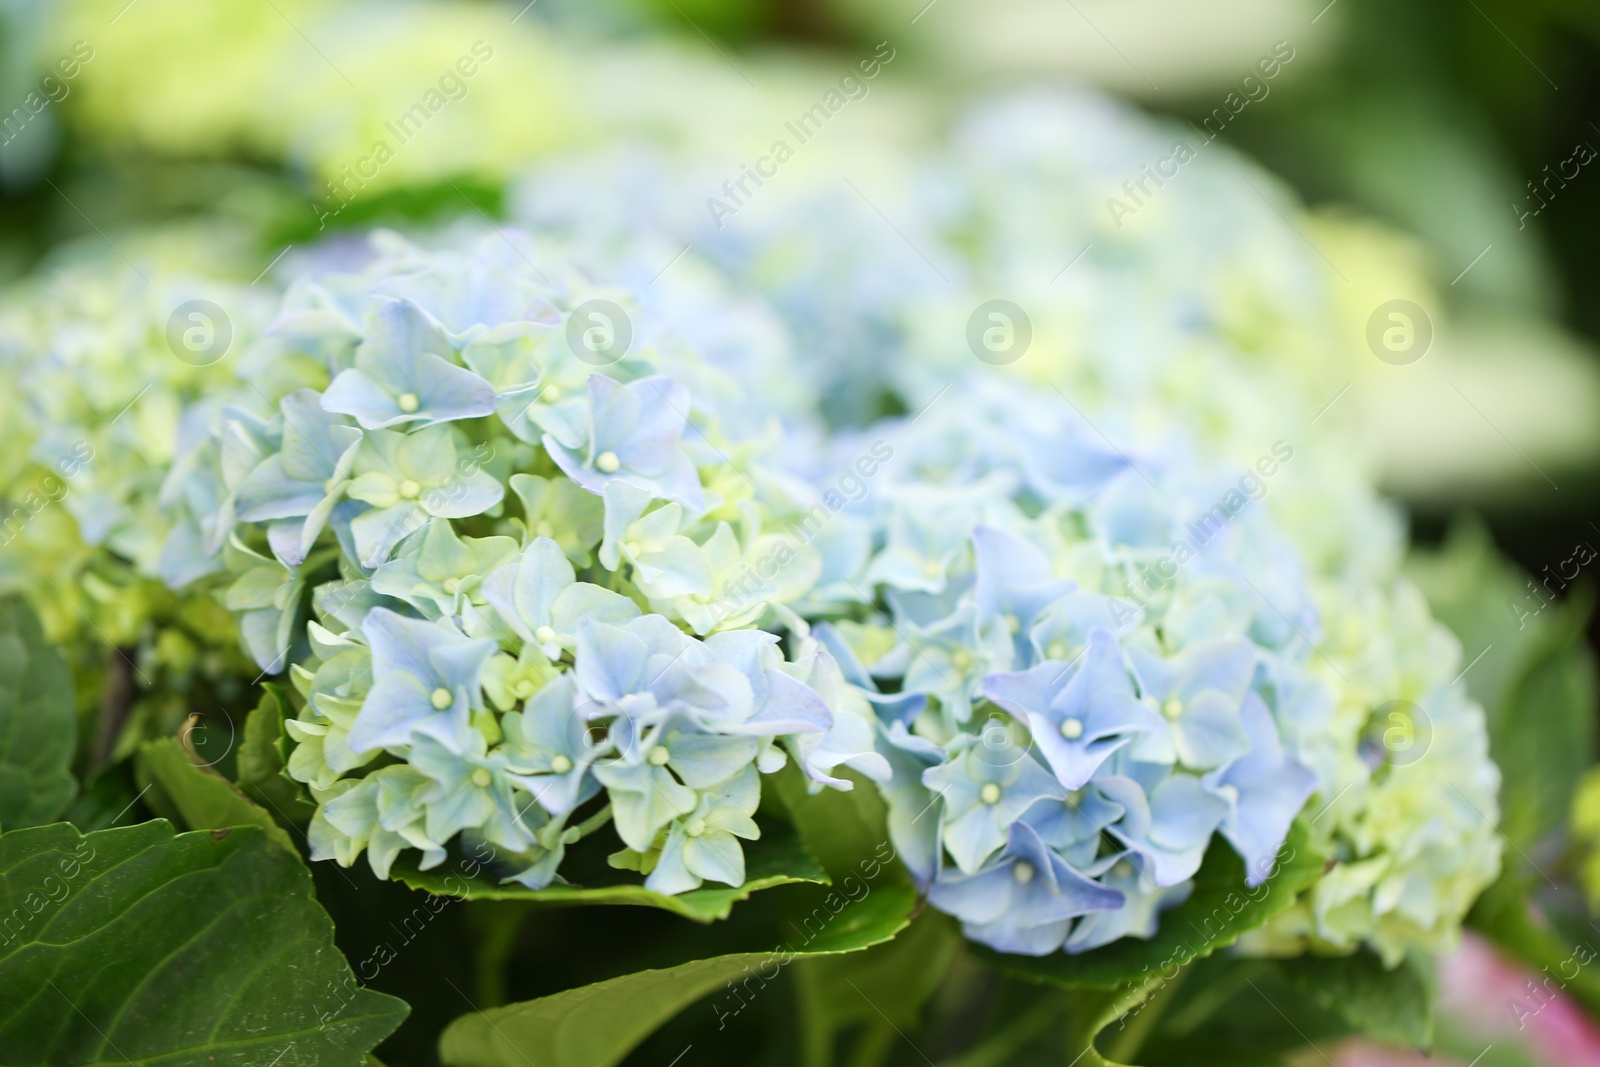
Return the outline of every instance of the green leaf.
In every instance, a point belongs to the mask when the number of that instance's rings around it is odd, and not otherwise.
[[[543,1067],[612,1067],[649,1034],[688,1005],[736,978],[744,978],[739,986],[753,996],[778,976],[785,965],[797,958],[859,951],[890,940],[905,927],[916,900],[914,891],[902,884],[889,884],[840,909],[801,950],[785,945],[766,950],[723,955],[657,970],[646,970],[522,1003],[464,1016],[452,1023],[441,1038],[440,1055],[447,1067],[523,1067],[530,1062]],[[711,1006],[720,1021],[737,1013],[745,1001],[732,991]]]
[[[141,804],[140,788],[134,784],[131,763],[123,762],[104,766],[88,780],[76,799],[61,817],[85,833],[108,828],[118,824],[129,825],[144,821],[149,817]]]
[[[1407,573],[1424,593],[1437,617],[1454,631],[1463,645],[1463,677],[1470,693],[1485,707],[1492,756],[1503,772],[1501,830],[1512,842],[1525,846],[1555,828],[1566,815],[1570,796],[1595,756],[1597,688],[1594,656],[1584,633],[1593,606],[1592,586],[1580,584],[1566,601],[1552,602],[1563,582],[1551,574],[1552,587],[1542,585],[1499,556],[1481,522],[1463,520],[1454,527],[1443,551],[1417,551],[1407,560]]]
[[[1597,692],[1594,658],[1584,643],[1584,627],[1589,613],[1588,604],[1574,601],[1563,613],[1564,627],[1529,661],[1508,692],[1505,706],[1491,718],[1490,750],[1502,772],[1501,831],[1510,840],[1525,846],[1552,830],[1566,818],[1573,794],[1594,756]]]
[[[1386,968],[1374,953],[1363,951],[1340,957],[1306,956],[1278,963],[1289,984],[1311,998],[1317,1004],[1342,1016],[1354,1029],[1377,1040],[1426,1051],[1433,1041],[1435,980],[1431,960],[1418,956],[1409,957],[1394,969]]]
[[[155,787],[187,828],[197,830],[218,830],[231,827],[256,826],[263,830],[274,843],[298,856],[298,852],[289,836],[264,809],[258,806],[218,773],[199,762],[199,758],[176,738],[162,738],[142,745],[136,759],[139,777]]]
[[[806,787],[806,780],[797,767],[792,765],[768,779],[806,846],[833,878],[840,880],[860,871],[862,864],[892,854],[887,827],[887,810],[876,785],[862,776],[847,770],[842,775],[854,783],[852,790],[824,789],[812,795]],[[909,877],[899,865],[892,867],[896,877],[909,882]]]
[[[254,827],[177,835],[164,820],[83,835],[66,823],[0,834],[0,1044],[7,1067],[69,1067],[130,1062],[153,1067],[361,1067],[365,1057],[406,1015],[405,1003],[358,987],[350,969],[333,944],[331,922],[312,896],[311,879],[304,865]]]
[[[1017,956],[976,947],[979,958],[1008,973],[1069,988],[1110,989],[1146,980],[1212,954],[1291,905],[1299,892],[1323,874],[1325,861],[1312,845],[1309,830],[1297,819],[1280,851],[1274,872],[1267,881],[1253,888],[1246,887],[1244,863],[1221,838],[1214,839],[1194,880],[1194,889],[1188,900],[1162,914],[1157,934],[1149,940],[1127,938],[1077,956],[1059,953],[1044,957]]]
[[[1126,1067],[1117,1061],[1106,1058],[1097,1047],[1105,1030],[1145,1002],[1155,990],[1155,983],[1138,983],[1110,990],[1088,989],[1074,991],[1068,1007],[1067,1020],[1067,1053],[1077,1067]]]
[[[304,799],[301,786],[286,776],[284,721],[290,709],[287,697],[277,685],[269,683],[263,686],[263,695],[258,705],[246,718],[242,741],[237,754],[236,777],[240,790],[257,802],[278,813],[281,819],[298,823],[309,822],[315,808]]]
[[[1305,994],[1286,977],[1283,966],[1274,961],[1214,955],[1189,965],[1174,984],[1180,986],[1138,1050],[1138,1061],[1148,1067],[1280,1067],[1287,1062],[1303,1062],[1290,1054],[1309,1052],[1308,1061],[1320,1064],[1325,1058],[1314,1051],[1353,1032],[1346,1019]],[[1133,1030],[1145,1016],[1138,1015],[1127,1026]]]
[[[74,753],[76,724],[71,679],[62,653],[47,644],[36,616],[21,598],[0,598],[0,829],[13,829],[41,824],[59,818],[75,797],[78,787],[70,768]]]
[[[761,819],[762,838],[745,844],[747,882],[739,887],[711,886],[672,896],[646,890],[633,873],[614,870],[597,863],[582,864],[581,858],[571,857],[563,869],[574,879],[582,869],[582,884],[556,885],[535,891],[514,882],[502,882],[486,867],[470,878],[452,865],[442,865],[426,872],[418,869],[414,857],[404,857],[393,866],[392,877],[411,887],[437,895],[482,900],[521,900],[556,906],[603,905],[630,905],[658,908],[704,924],[729,917],[733,905],[764,889],[799,882],[828,883],[828,875],[802,845],[793,827],[779,820]]]

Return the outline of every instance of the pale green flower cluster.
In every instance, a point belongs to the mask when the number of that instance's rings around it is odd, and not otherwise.
[[[220,224],[206,228],[120,235],[115,250],[99,238],[65,248],[31,277],[0,296],[0,392],[4,393],[6,439],[0,481],[0,589],[29,596],[53,637],[82,654],[121,647],[148,681],[157,669],[171,670],[179,680],[197,666],[213,678],[238,671],[230,617],[208,598],[178,597],[156,577],[173,528],[162,502],[167,468],[184,446],[186,410],[232,380],[239,333],[259,329],[272,299],[268,285],[249,286],[242,241]]]
[[[1420,593],[1402,578],[1385,585],[1322,583],[1317,595],[1330,634],[1308,666],[1334,696],[1325,772],[1338,787],[1329,804],[1314,813],[1311,830],[1337,863],[1289,910],[1243,940],[1242,950],[1270,955],[1348,951],[1365,941],[1393,965],[1409,950],[1448,951],[1459,941],[1460,924],[1476,898],[1499,874],[1502,847],[1497,833],[1499,772],[1489,757],[1483,709],[1468,697],[1459,675],[1465,664],[1459,643],[1430,613]]]

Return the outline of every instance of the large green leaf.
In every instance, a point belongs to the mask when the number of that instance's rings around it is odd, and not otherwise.
[[[741,987],[754,996],[794,959],[858,951],[888,941],[905,927],[916,897],[904,884],[888,884],[841,908],[798,950],[787,945],[697,960],[664,969],[642,971],[521,1003],[464,1016],[450,1026],[441,1039],[440,1054],[447,1067],[523,1067],[530,1062],[541,1067],[611,1067],[654,1030],[685,1007],[735,978],[742,978]],[[744,1001],[734,992],[712,1006],[719,1018],[736,1013]]]
[[[400,1023],[407,1010],[403,1002],[358,987],[349,967],[333,945],[331,922],[313,897],[305,866],[255,827],[175,835],[169,823],[157,821],[83,835],[66,823],[0,834],[0,1053],[8,1067],[43,1067],[135,1063],[143,1067],[361,1067],[366,1054]]]
[[[578,884],[556,885],[537,890],[501,880],[487,866],[470,877],[462,873],[462,864],[445,864],[427,871],[418,870],[414,858],[402,858],[393,868],[393,877],[407,885],[440,896],[482,900],[521,900],[556,906],[603,905],[631,905],[657,908],[703,923],[727,918],[734,904],[765,888],[800,882],[826,883],[829,877],[806,850],[792,826],[778,819],[761,819],[762,838],[745,844],[746,882],[739,887],[709,886],[674,896],[646,890],[636,875],[575,857],[562,870]]]
[[[298,854],[290,837],[265,809],[259,807],[230,782],[199,761],[199,757],[175,738],[163,738],[141,745],[137,758],[139,776],[158,791],[188,829],[210,830],[242,826],[256,826],[263,830],[273,842],[293,853]]]
[[[1345,956],[1333,957],[1306,956],[1284,961],[1278,965],[1288,983],[1322,1007],[1337,1013],[1359,1032],[1378,1040],[1420,1049],[1430,1048],[1433,1039],[1435,982],[1431,959],[1410,956],[1395,968],[1386,968],[1376,955],[1366,950]]]
[[[0,599],[0,829],[19,828],[49,822],[61,816],[76,795],[77,785],[70,768],[74,752],[76,722],[71,681],[64,656],[46,643],[37,618],[23,600],[13,597]]]
[[[1104,1043],[1103,1033],[1113,1023],[1121,1019],[1148,999],[1155,990],[1155,983],[1138,983],[1110,990],[1088,989],[1074,991],[1068,1007],[1067,1024],[1067,1053],[1073,1057],[1071,1062],[1079,1067],[1124,1067],[1120,1062],[1107,1058],[1097,1046]]]
[[[1149,980],[1154,974],[1169,974],[1193,960],[1205,957],[1265,923],[1270,917],[1290,906],[1299,892],[1323,873],[1326,861],[1312,845],[1310,834],[1299,820],[1291,828],[1271,878],[1255,888],[1246,887],[1244,863],[1222,839],[1214,840],[1194,880],[1194,889],[1188,900],[1163,914],[1156,934],[1149,940],[1127,938],[1077,956],[1060,953],[1038,958],[999,953],[982,947],[975,950],[982,959],[1011,974],[1070,988],[1112,989]]]
[[[315,809],[302,796],[303,788],[285,775],[287,743],[283,724],[290,711],[286,693],[275,684],[264,684],[262,698],[246,719],[236,761],[236,778],[239,789],[252,799],[272,810],[284,821],[303,824],[312,818]]]

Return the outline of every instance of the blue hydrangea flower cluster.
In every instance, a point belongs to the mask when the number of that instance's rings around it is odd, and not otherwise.
[[[1230,492],[1228,475],[1194,466],[1183,449],[1122,454],[1058,397],[1043,397],[994,377],[974,376],[917,414],[865,430],[894,444],[873,493],[834,519],[856,531],[855,551],[833,550],[824,566],[846,593],[812,611],[816,635],[881,722],[878,750],[895,772],[885,787],[894,844],[936,905],[961,919],[968,936],[1010,953],[1082,952],[1126,936],[1150,937],[1162,909],[1184,899],[1213,836],[1220,835],[1243,858],[1252,886],[1268,878],[1291,823],[1323,783],[1316,772],[1330,696],[1307,669],[1318,629],[1304,567],[1258,504],[1218,521],[1211,511]],[[839,441],[839,463],[862,445],[853,436]]]
[[[285,294],[179,239],[46,271],[0,306],[0,419],[23,439],[4,460],[0,587],[49,585],[55,631],[85,623],[106,639],[176,663],[198,654],[180,632],[241,641],[261,674],[286,673],[297,691],[288,768],[318,803],[309,832],[317,856],[389,874],[400,857],[432,867],[460,837],[491,841],[527,887],[558,883],[568,847],[603,830],[620,844],[610,860],[662,894],[742,881],[763,777],[794,763],[814,788],[881,788],[895,846],[935,906],[959,918],[970,937],[1007,952],[1077,952],[1155,931],[1212,848],[1231,847],[1259,886],[1296,817],[1336,863],[1296,903],[1239,943],[1257,952],[1441,949],[1497,866],[1495,790],[1481,714],[1460,685],[1461,650],[1398,573],[1404,526],[1372,491],[1358,442],[1314,421],[1347,376],[1338,299],[1268,176],[1218,148],[1127,210],[1108,211],[1104,195],[1172,149],[1171,133],[1095,94],[1050,92],[992,100],[958,124],[947,143],[911,153],[831,134],[780,180],[741,189],[736,215],[701,210],[727,177],[705,145],[673,152],[575,157],[540,167],[512,199],[541,234],[442,235],[426,249],[384,232],[287,258]],[[225,363],[186,359],[173,347],[171,308],[197,298],[227,307],[235,340]],[[969,315],[997,295],[1027,312],[1031,345],[1003,367],[977,368]],[[483,138],[500,170],[526,141]],[[1261,482],[1292,457],[1294,476]]]
[[[1260,507],[1286,540],[1271,553],[1252,547],[1225,602],[1264,598],[1276,607],[1255,619],[1272,648],[1297,641],[1308,681],[1275,689],[1307,718],[1299,726],[1277,718],[1284,746],[1319,782],[1309,834],[1338,863],[1291,909],[1241,943],[1247,952],[1344,952],[1365,943],[1394,963],[1410,949],[1449,950],[1472,901],[1498,874],[1498,773],[1488,755],[1483,713],[1460,684],[1461,650],[1399,574],[1407,539],[1402,515],[1375,494],[1369,443],[1326,410],[1372,367],[1352,313],[1369,309],[1304,239],[1307,229],[1322,243],[1334,221],[1305,214],[1270,176],[1219,144],[1176,179],[1145,189],[1135,212],[1108,212],[1106,197],[1194,132],[1158,125],[1124,104],[1090,92],[1052,90],[1007,95],[976,106],[955,125],[949,143],[910,153],[851,143],[844,182],[790,175],[759,187],[726,225],[711,225],[696,200],[721,180],[701,159],[665,152],[568,159],[535,169],[519,189],[520,214],[576,236],[612,225],[693,246],[774,306],[794,333],[822,403],[790,428],[809,439],[892,412],[970,403],[976,361],[969,318],[989,298],[1004,297],[1027,316],[1030,343],[983,373],[1011,380],[1016,412],[1054,406],[1056,421],[1095,420],[1087,442],[1104,452],[1145,442],[1199,470],[1249,467],[1274,439],[1294,443],[1293,474],[1276,478]],[[978,558],[969,534],[996,521],[970,502],[952,513],[941,492],[996,462],[1030,494],[1055,503],[1073,499],[1105,462],[1056,447],[1024,448],[983,424],[957,426],[932,451],[918,504],[855,506],[819,536],[831,585],[798,606],[813,620],[873,603],[894,626],[847,630],[870,664],[897,644],[922,651],[854,675],[882,710],[949,669],[952,634],[971,641],[968,622],[925,631],[921,614],[897,615],[896,600],[930,603],[910,574],[923,555]],[[1426,755],[1392,751],[1394,707],[1420,708]],[[1001,699],[959,689],[928,697],[956,709]],[[1084,571],[1054,570],[1102,593],[1099,561]],[[870,584],[850,564],[885,551]],[[836,478],[849,457],[813,467],[809,477]],[[1217,505],[1216,498],[1177,506],[1176,514],[1198,514]],[[1300,561],[1292,580],[1281,559]]]
[[[174,465],[168,483],[179,526],[163,564],[169,582],[218,588],[263,672],[287,669],[305,705],[285,726],[295,744],[287,767],[319,803],[309,834],[317,854],[350,865],[362,852],[381,877],[407,848],[424,868],[441,862],[457,834],[488,841],[518,862],[513,877],[534,889],[556,882],[566,847],[609,823],[622,843],[612,863],[644,873],[648,889],[677,894],[710,880],[740,886],[763,775],[795,761],[816,785],[852,786],[833,772],[843,764],[887,778],[867,721],[835,695],[844,686],[829,652],[803,636],[785,653],[774,633],[753,629],[821,570],[816,550],[778,540],[770,527],[814,502],[802,483],[772,465],[773,440],[728,430],[760,422],[723,376],[625,290],[595,283],[515,234],[431,252],[379,233],[364,264],[331,252],[290,286],[281,310],[246,354],[236,394],[189,410],[190,446]],[[776,554],[786,566],[781,581],[764,583],[752,565]]]

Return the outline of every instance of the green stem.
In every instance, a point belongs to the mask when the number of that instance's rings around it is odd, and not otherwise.
[[[810,961],[796,960],[792,966],[795,977],[800,1044],[800,1067],[833,1067],[833,1029],[824,1004],[817,971]]]
[[[577,828],[579,839],[593,832],[610,821],[612,814],[612,806],[608,804],[599,811],[581,823]]]
[[[1045,995],[1031,1008],[982,1041],[947,1063],[945,1067],[1001,1067],[1010,1062],[1016,1053],[1061,1017],[1063,1007],[1060,995]]]
[[[1178,989],[1188,976],[1188,970],[1179,970],[1177,974],[1149,997],[1110,1045],[1107,1056],[1111,1061],[1129,1063],[1141,1048]]]
[[[898,1035],[888,1020],[879,1020],[862,1035],[855,1048],[848,1067],[881,1067],[887,1058]]]
[[[470,916],[478,934],[474,961],[476,1000],[479,1009],[503,1005],[508,1002],[507,967],[523,922],[530,909],[522,901],[481,901],[474,903]]]

